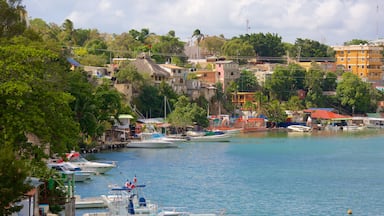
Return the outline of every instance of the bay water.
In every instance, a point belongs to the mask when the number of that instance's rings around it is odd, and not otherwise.
[[[136,174],[139,184],[145,184],[145,197],[161,207],[184,207],[193,212],[200,213],[207,212],[211,213],[224,211],[226,215],[252,216],[257,215],[346,215],[349,208],[355,215],[384,215],[384,131],[366,130],[359,132],[314,132],[310,134],[304,134],[281,132],[264,132],[241,134],[232,138],[230,142],[188,142],[180,144],[179,148],[165,149],[137,149],[125,148],[88,155],[99,160],[110,160],[117,161],[118,167],[103,175],[94,176],[91,181],[76,184],[75,193],[83,197],[96,197],[110,192],[108,185],[114,184],[123,185],[126,180],[132,180]],[[98,211],[94,209],[76,210],[76,215]]]

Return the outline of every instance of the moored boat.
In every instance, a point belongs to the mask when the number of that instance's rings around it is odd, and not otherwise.
[[[66,155],[69,163],[73,164],[74,166],[79,167],[84,171],[88,171],[93,172],[97,174],[103,174],[116,167],[117,166],[115,162],[114,161],[110,162],[102,162],[90,161],[81,156],[79,152],[74,152],[74,151]]]
[[[194,136],[190,136],[190,140],[192,141],[199,142],[229,142],[231,137],[231,134],[229,134],[221,132],[204,132],[204,134],[202,135]]]
[[[178,147],[177,143],[163,140],[159,139],[146,139],[144,140],[132,140],[125,146],[128,148],[176,148]]]
[[[286,127],[288,128],[287,129],[292,132],[311,132],[312,130],[312,128],[308,126],[300,125],[290,125]]]

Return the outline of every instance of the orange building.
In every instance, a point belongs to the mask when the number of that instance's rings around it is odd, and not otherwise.
[[[255,96],[254,98],[255,92],[238,92],[234,94],[232,94],[232,103],[237,107],[243,107],[245,103],[249,101],[250,102],[254,102],[255,98]]]
[[[336,53],[335,55],[337,67],[342,67],[345,71],[349,71],[359,76],[362,80],[367,81],[378,81],[382,80],[383,76],[382,65],[383,67],[382,56],[383,47],[368,45],[351,45],[347,46],[338,46],[332,47]]]

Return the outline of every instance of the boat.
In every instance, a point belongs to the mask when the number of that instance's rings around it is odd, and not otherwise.
[[[174,141],[178,140],[176,141],[181,141],[181,140],[174,138],[167,138],[163,136],[159,133],[153,132],[145,132],[147,133],[142,133],[138,134],[138,139],[134,139],[130,140],[126,146],[128,148],[177,148],[179,143]]]
[[[158,132],[143,132],[139,134],[139,137],[146,139],[158,139],[160,140],[172,142],[179,143],[188,141],[189,139],[188,137],[184,137],[178,136],[180,137],[174,136],[168,136]]]
[[[104,201],[108,207],[109,211],[109,215],[157,215],[158,211],[158,205],[145,198],[142,189],[146,186],[144,185],[132,184],[135,186],[126,187],[128,186],[120,186],[114,185],[110,186],[111,190],[109,195],[103,195],[101,196]]]
[[[65,182],[70,181],[73,179],[76,182],[84,182],[91,179],[91,177],[93,174],[89,172],[84,172],[79,170],[75,171],[70,170],[66,164],[67,163],[50,163],[49,162],[48,167],[57,171],[63,175],[64,179]]]
[[[222,128],[218,128],[211,130],[214,132],[222,132],[227,134],[236,135],[242,132],[244,130],[241,128],[224,128],[226,129]]]
[[[232,137],[231,134],[229,134],[221,132],[215,132],[207,131],[209,132],[200,133],[200,135],[192,136],[190,136],[190,140],[193,142],[229,142],[231,137]]]
[[[81,156],[82,155],[78,152],[72,151],[71,153],[67,153],[66,156],[68,160],[68,162],[72,164],[77,167],[79,167],[84,171],[88,171],[93,172],[96,174],[103,174],[107,172],[113,168],[117,167],[116,163],[114,161],[110,162],[102,162],[90,161]]]
[[[132,140],[125,146],[128,148],[177,148],[178,146],[178,144],[174,142],[167,141],[159,139],[142,139],[138,140]]]
[[[312,130],[312,128],[308,126],[300,125],[290,125],[286,127],[288,128],[287,129],[292,132],[311,132]]]

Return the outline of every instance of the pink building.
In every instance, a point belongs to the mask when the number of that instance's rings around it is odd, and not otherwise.
[[[222,83],[223,87],[223,90],[225,90],[229,83],[239,78],[240,78],[240,74],[239,67],[238,63],[228,60],[224,60],[226,61],[216,61],[215,64],[215,70],[217,71],[218,81],[218,82]]]

